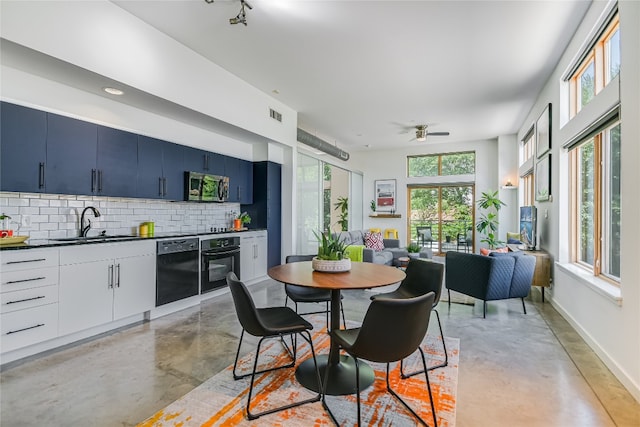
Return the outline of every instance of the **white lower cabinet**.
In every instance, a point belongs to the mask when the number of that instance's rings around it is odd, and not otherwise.
[[[156,257],[154,242],[130,242],[74,246],[60,249],[59,335],[68,334],[148,311],[155,306],[155,294],[156,274],[155,265]]]
[[[258,231],[256,232],[246,232],[241,234],[240,238],[241,260],[240,259],[241,275],[240,279],[243,281],[248,281],[267,275],[267,231]]]
[[[58,331],[58,249],[43,249],[41,250],[26,250],[4,251],[0,252],[0,273],[1,283],[0,296],[1,330],[0,349],[4,353],[57,337]]]

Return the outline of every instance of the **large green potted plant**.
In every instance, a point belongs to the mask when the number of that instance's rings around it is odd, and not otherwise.
[[[330,231],[323,233],[314,233],[319,242],[318,255],[312,259],[312,266],[314,270],[325,272],[336,272],[349,271],[351,267],[351,261],[346,252],[347,244],[340,240],[337,235],[332,235]]]
[[[506,206],[506,204],[499,199],[497,190],[495,191],[491,191],[483,192],[480,198],[477,202],[478,208],[485,211],[480,213],[480,218],[476,224],[476,230],[484,236],[480,241],[487,244],[490,249],[494,249],[498,246],[504,243],[504,242],[497,239],[498,225],[498,213],[502,206]]]
[[[342,231],[348,231],[348,197],[338,197],[337,201],[334,205],[334,210],[340,210],[339,218],[337,222],[340,226]]]

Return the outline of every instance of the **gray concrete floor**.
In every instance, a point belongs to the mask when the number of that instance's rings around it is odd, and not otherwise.
[[[240,331],[230,294],[206,301],[198,306],[145,323],[131,326],[97,338],[3,366],[0,381],[0,425],[5,426],[133,426],[191,390],[233,362]],[[548,303],[542,304],[539,291],[534,290],[526,302],[528,314],[523,314],[520,300],[489,302],[486,320],[482,318],[482,302],[472,305],[439,303],[445,336],[461,338],[456,427],[501,426],[640,426],[640,406],[613,376],[564,319]],[[282,284],[267,280],[250,288],[258,306],[282,304],[284,300]],[[360,321],[369,303],[369,291],[345,291],[344,305],[347,319]],[[429,333],[438,333],[434,321]]]

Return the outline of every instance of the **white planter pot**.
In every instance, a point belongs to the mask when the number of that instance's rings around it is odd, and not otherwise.
[[[312,258],[312,266],[313,270],[320,272],[330,272],[336,273],[349,271],[351,268],[351,260],[347,258],[342,260],[321,260],[316,257]]]

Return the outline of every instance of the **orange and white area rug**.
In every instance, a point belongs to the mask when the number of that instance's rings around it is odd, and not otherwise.
[[[250,377],[234,381],[231,366],[217,374],[190,392],[141,423],[137,427],[198,426],[328,426],[334,425],[320,402],[311,403],[249,421],[244,416]],[[367,362],[374,369],[376,378],[372,386],[361,392],[362,416],[363,424],[369,426],[410,426],[419,425],[403,405],[387,392],[385,380],[385,365]],[[431,370],[429,375],[439,427],[455,427],[455,415],[460,339],[445,337],[450,362],[447,367]],[[256,376],[251,409],[254,413],[273,407],[314,396],[297,382],[293,368],[274,371]],[[424,374],[402,380],[399,375],[399,363],[390,366],[390,384],[431,426],[433,422]],[[342,396],[327,396],[327,403],[341,426],[352,426],[357,424],[356,395]],[[258,368],[286,363],[290,360],[279,340],[273,340],[263,343]],[[435,365],[440,363],[444,356],[440,337],[428,335],[422,345],[428,364]],[[313,341],[317,354],[327,354],[329,350],[329,339],[325,328],[313,333]],[[238,369],[239,373],[251,371],[255,349],[241,358]],[[311,356],[309,345],[298,336],[298,363]],[[412,372],[420,367],[422,363],[418,353],[405,360],[405,372]]]

